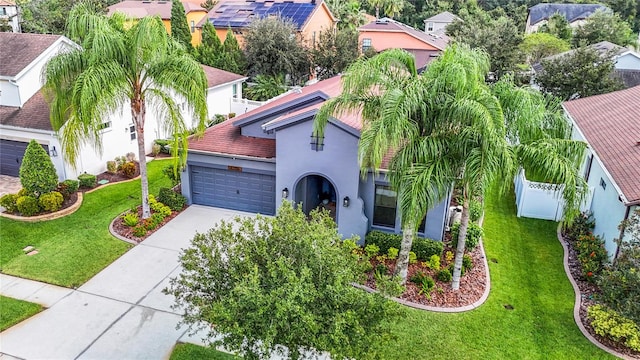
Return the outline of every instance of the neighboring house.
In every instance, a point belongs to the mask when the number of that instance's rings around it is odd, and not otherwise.
[[[182,192],[191,204],[200,204],[269,215],[273,215],[283,199],[302,204],[302,208],[306,213],[318,207],[327,209],[336,221],[339,233],[345,236],[358,235],[362,241],[370,228],[400,233],[401,227],[395,192],[391,190],[386,175],[386,160],[377,176],[371,171],[365,178],[361,178],[358,157],[358,146],[362,122],[359,114],[347,114],[331,119],[327,125],[324,139],[312,135],[314,116],[325,101],[340,94],[342,90],[341,77],[337,76],[302,88],[298,91],[277,99],[261,107],[207,129],[203,137],[190,139],[186,167],[182,175]],[[449,197],[429,211],[418,232],[429,238],[442,240],[444,231]]]
[[[148,1],[126,0],[108,7],[108,15],[118,12],[124,13],[128,17],[134,19],[139,19],[146,16],[160,16],[168,33],[171,31],[171,11],[172,3],[170,0],[164,1]],[[198,4],[202,2],[198,0],[180,0],[184,6],[188,24],[192,35],[191,43],[195,46],[200,43],[200,39],[199,34],[196,34],[196,25],[208,12]]]
[[[589,45],[589,47],[595,49],[603,56],[607,56],[612,54],[615,62],[614,68],[615,75],[620,77],[624,84],[626,89],[640,84],[640,54],[628,48],[617,45],[607,41],[603,41],[595,44]],[[573,54],[576,50],[570,50],[565,52],[547,57],[532,66],[534,75],[543,71],[542,61],[556,59],[563,56]]]
[[[96,174],[106,170],[106,162],[129,152],[138,153],[135,129],[127,103],[122,108],[104,121],[102,133],[103,153],[98,154],[90,144],[83,145],[75,169],[64,161],[63,150],[59,140],[51,125],[49,115],[50,111],[42,90],[41,72],[48,60],[58,53],[79,46],[63,36],[35,34],[9,33],[0,33],[0,114],[0,174],[13,176],[17,176],[24,152],[29,141],[35,138],[50,154],[60,179],[76,178],[80,174],[84,172]],[[241,97],[241,84],[247,79],[243,76],[212,68],[203,66],[208,79],[207,101],[210,118],[215,114],[229,114],[233,95]],[[148,110],[145,128],[145,137],[146,151],[150,152],[154,139],[164,138],[168,135],[159,128],[152,112]],[[195,125],[183,105],[179,101],[187,126]]]
[[[590,16],[598,10],[606,11],[610,11],[609,7],[599,4],[573,4],[551,3],[541,3],[529,8],[529,13],[527,19],[525,33],[528,34],[533,33],[538,31],[540,27],[547,23],[548,19],[552,16],[557,13],[563,16],[569,22],[570,26],[574,28],[583,24],[585,19]]]
[[[371,22],[358,28],[361,51],[364,52],[371,48],[379,52],[393,48],[398,48],[406,50],[414,55],[416,59],[416,68],[422,69],[445,49],[449,42],[449,38],[443,34],[429,34],[397,21],[389,18],[382,18]]]
[[[214,25],[219,38],[224,41],[228,29],[232,30],[241,46],[243,45],[243,33],[254,19],[278,15],[292,21],[296,27],[303,40],[310,44],[314,44],[322,31],[333,31],[337,20],[332,14],[324,1],[308,0],[226,0],[218,2],[212,9],[196,26],[197,42],[200,43],[202,26],[207,21]]]
[[[18,8],[14,0],[0,0],[0,23],[6,21],[11,27],[13,32],[21,32],[20,27],[20,21],[19,17]]]
[[[640,204],[640,85],[625,90],[568,101],[562,105],[573,126],[573,138],[587,142],[589,146],[582,168],[585,177],[590,187],[595,188],[590,208],[595,220],[594,234],[601,236],[606,240],[605,246],[611,257],[617,255],[617,245],[614,240],[621,238],[622,234],[618,226],[622,220],[627,219]]]
[[[462,21],[459,17],[447,11],[446,11],[433,16],[428,18],[424,20],[425,32],[429,34],[444,34],[447,26],[456,20]]]

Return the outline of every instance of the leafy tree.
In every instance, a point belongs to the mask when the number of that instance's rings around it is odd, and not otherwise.
[[[219,2],[216,0],[205,0],[204,2],[200,4],[201,7],[207,10],[207,12],[214,8],[213,7]]]
[[[488,56],[480,50],[453,44],[419,76],[416,71],[414,58],[403,50],[388,50],[373,58],[355,62],[343,76],[343,91],[341,95],[326,102],[316,116],[314,130],[321,136],[330,115],[346,111],[360,111],[363,123],[359,146],[362,173],[379,168],[385,155],[394,150],[388,174],[392,187],[397,191],[403,231],[403,237],[394,275],[406,280],[409,251],[418,225],[428,210],[448,196],[452,183],[457,182],[463,190],[463,208],[454,268],[452,288],[458,290],[469,219],[470,199],[480,197],[494,184],[508,189],[519,165],[541,171],[545,177],[555,183],[564,184],[565,215],[570,219],[574,216],[587,188],[578,170],[586,144],[566,139],[570,134],[558,103],[548,103],[540,93],[515,86],[507,76],[491,88],[483,81],[489,69]]]
[[[185,10],[183,5],[180,0],[173,0],[171,10],[171,37],[175,39],[179,43],[183,45],[188,51],[192,50],[191,39],[191,34],[187,20]]]
[[[124,17],[115,13],[111,18],[96,13],[85,4],[79,4],[72,9],[67,24],[71,38],[83,46],[57,55],[48,62],[44,70],[44,88],[50,100],[51,120],[53,128],[59,133],[66,160],[75,165],[82,144],[88,140],[100,152],[102,148],[100,125],[106,117],[128,105],[135,125],[141,178],[143,218],[150,217],[144,135],[146,112],[155,112],[161,127],[172,133],[172,149],[186,148],[188,130],[179,108],[168,89],[186,100],[199,132],[203,131],[207,113],[205,95],[207,81],[201,66],[178,44],[168,34],[159,17],[144,17],[129,29],[124,28]],[[178,152],[175,165],[184,162],[186,151]]]
[[[633,33],[628,23],[622,20],[619,15],[608,12],[598,10],[586,19],[584,24],[576,29],[572,40],[574,47],[585,46],[597,43],[603,41],[608,41],[623,46],[635,44],[637,38]]]
[[[33,194],[37,197],[55,190],[58,184],[58,177],[54,166],[48,154],[41,145],[34,140],[31,140],[26,149],[19,171],[19,176],[22,186],[29,194]]]
[[[11,32],[13,31],[13,27],[8,18],[2,18],[4,19],[0,19],[0,32]]]
[[[197,47],[195,53],[197,59],[200,63],[217,68],[222,68],[223,50],[223,46],[213,25],[209,22],[205,22],[202,27],[202,41]]]
[[[389,17],[389,18],[393,18],[396,17],[401,14],[406,5],[406,1],[404,0],[386,0],[385,4],[384,5],[385,15]]]
[[[97,11],[105,12],[107,7],[120,1],[118,0],[41,0],[37,1],[27,0],[19,0],[15,3],[19,6],[21,15],[21,27],[23,32],[32,33],[38,33],[65,34],[65,25],[69,15],[70,11],[75,4],[83,2],[91,6]]]
[[[566,41],[570,41],[573,35],[573,31],[566,18],[562,15],[556,13],[551,16],[546,23],[540,27],[539,32],[547,33],[553,35],[558,38]]]
[[[550,34],[546,33],[534,33],[525,36],[523,42],[519,45],[519,49],[525,54],[529,64],[534,64],[538,62],[543,58],[570,50],[569,43]]]
[[[245,74],[247,65],[247,61],[231,28],[228,28],[223,46],[223,58],[220,63],[220,68],[224,70],[239,74]]]
[[[604,0],[604,3],[616,13],[620,15],[620,17],[631,25],[633,31],[637,34],[640,29],[640,3],[636,0]]]
[[[262,75],[257,75],[255,78],[255,84],[247,88],[246,91],[247,98],[251,100],[261,101],[265,101],[277,96],[285,92],[286,88],[284,77],[282,74],[274,76]]]
[[[349,29],[354,30],[367,23],[366,12],[361,7],[360,1],[356,0],[327,0],[326,3],[332,13],[338,20],[337,27],[340,29]]]
[[[384,8],[385,4],[386,4],[386,0],[367,0],[369,6],[375,9],[375,15],[376,19],[379,19],[380,17],[380,8]]]
[[[358,37],[357,31],[346,29],[342,29],[337,31],[327,31],[321,32],[318,41],[312,51],[311,55],[317,78],[320,79],[325,79],[342,72],[345,68],[356,60],[359,56]]]
[[[303,46],[297,33],[295,25],[290,21],[278,16],[255,19],[245,33],[244,39],[246,58],[249,65],[248,72],[249,76],[264,75],[275,76],[279,74],[284,74],[290,78],[292,84],[300,84],[309,79],[310,67],[309,50]]]
[[[613,54],[601,54],[598,50],[588,47],[574,49],[572,52],[540,61],[543,69],[536,77],[536,82],[544,92],[566,100],[606,93],[622,89],[623,85],[619,78],[613,76],[614,64]]]
[[[397,305],[376,294],[369,294],[352,286],[359,276],[356,258],[343,246],[335,225],[326,212],[312,212],[310,219],[299,209],[293,209],[291,203],[284,201],[276,217],[238,218],[231,222],[222,222],[204,234],[196,234],[190,247],[182,251],[180,260],[184,270],[177,278],[172,279],[169,288],[164,291],[176,297],[177,307],[184,310],[183,322],[192,326],[211,323],[209,337],[224,334],[213,341],[213,345],[221,345],[230,350],[241,352],[248,359],[268,358],[273,351],[284,355],[279,346],[287,347],[289,359],[299,359],[305,355],[327,352],[335,359],[375,357],[373,349],[388,342],[391,335],[389,325],[400,313]]]

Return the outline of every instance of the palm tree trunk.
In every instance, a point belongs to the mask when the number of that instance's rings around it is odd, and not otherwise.
[[[466,238],[469,220],[469,201],[468,196],[465,192],[464,197],[462,215],[459,230],[458,240],[455,258],[454,263],[454,269],[452,279],[452,289],[456,291],[459,289],[460,283],[462,265],[466,242]]]
[[[376,19],[379,19],[379,8],[380,7],[376,6]]]
[[[394,272],[394,276],[400,276],[401,280],[401,284],[404,285],[406,282],[408,274],[409,256],[415,234],[415,227],[413,223],[407,223],[403,229],[403,235],[400,249],[396,263],[396,266]]]
[[[144,130],[146,107],[143,100],[132,100],[131,110],[132,112],[132,116],[136,129],[136,134],[138,147],[139,167],[140,169],[142,197],[142,219],[146,219],[151,217],[150,208],[148,198],[149,193],[148,178],[146,159],[144,135]]]

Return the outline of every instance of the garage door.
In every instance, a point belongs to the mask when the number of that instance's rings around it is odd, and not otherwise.
[[[27,142],[23,142],[0,139],[0,174],[11,176],[19,177],[19,169],[26,149],[28,144]],[[45,150],[48,154],[48,145],[42,145]]]
[[[255,173],[250,170],[232,167],[224,169],[196,166],[190,166],[190,171],[192,198],[192,203],[255,213],[270,215],[275,214],[275,176],[271,175]]]

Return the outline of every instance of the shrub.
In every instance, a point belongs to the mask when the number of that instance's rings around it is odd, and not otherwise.
[[[359,247],[356,242],[350,239],[347,239],[342,242],[342,248],[346,250],[348,253],[352,253],[356,252]]]
[[[137,212],[128,212],[122,216],[123,223],[127,226],[132,227],[136,226],[139,222],[139,218]]]
[[[469,221],[468,225],[465,244],[465,248],[470,251],[474,249],[478,244],[480,240],[483,235],[483,231],[481,227],[477,224]],[[460,223],[455,223],[451,228],[452,245],[453,249],[457,247]]]
[[[152,222],[153,221],[156,225],[156,226],[161,224],[164,221],[165,217],[163,214],[159,213],[155,213],[151,215]]]
[[[125,176],[128,178],[132,178],[135,177],[136,170],[136,166],[134,162],[132,161],[128,161],[122,165],[120,170],[123,174]]]
[[[433,255],[429,258],[428,267],[431,269],[436,271],[440,269],[440,256],[438,255]]]
[[[445,255],[445,258],[447,262],[451,262],[454,258],[454,253],[451,251],[447,251]]]
[[[172,210],[167,206],[165,205],[163,205],[155,212],[163,216],[163,218],[166,217],[170,216],[172,214]]]
[[[133,162],[135,159],[135,153],[131,152],[129,152],[126,154],[126,158],[127,162]]]
[[[166,188],[160,188],[158,198],[159,201],[166,205],[170,208],[175,211],[179,211],[183,209],[186,203],[186,197],[170,189]]]
[[[393,260],[397,258],[399,253],[399,249],[392,247],[390,247],[387,251],[387,255],[389,259]]]
[[[1,197],[0,198],[0,206],[4,207],[8,213],[14,213],[18,211],[17,205],[16,203],[18,198],[19,198],[18,194],[6,194]]]
[[[587,212],[581,214],[573,220],[572,224],[565,224],[563,227],[563,235],[566,240],[574,242],[578,240],[579,236],[584,235],[591,234],[595,226],[595,221],[591,213]]]
[[[429,277],[428,276],[427,274],[421,271],[417,271],[410,277],[409,281],[418,285],[422,284],[425,278]]]
[[[379,275],[387,275],[389,270],[388,271],[388,267],[384,264],[380,263],[376,265],[375,269],[375,273]]]
[[[477,222],[480,218],[481,217],[483,208],[482,207],[482,203],[479,201],[474,199],[470,201],[469,210],[470,220],[473,222]]]
[[[46,211],[54,212],[59,210],[61,208],[64,201],[63,195],[58,192],[55,191],[41,195],[39,199],[38,198],[40,207]]]
[[[163,174],[169,178],[171,180],[172,186],[175,186],[180,183],[181,179],[180,176],[179,171],[176,171],[175,167],[172,165],[167,165],[163,170]]]
[[[120,157],[115,157],[114,160],[116,163],[116,171],[120,171],[123,164],[125,164],[127,161],[125,156],[118,156]]]
[[[637,324],[615,312],[600,305],[595,305],[588,308],[587,313],[592,327],[597,334],[610,339],[616,342],[622,343],[629,348],[636,351],[640,351],[640,328]]]
[[[135,237],[142,237],[146,235],[147,233],[147,229],[142,225],[138,225],[136,226],[135,226],[132,232]]]
[[[164,153],[169,154],[170,152],[170,150],[168,146],[169,144],[169,140],[159,139],[157,139],[153,142],[156,144],[160,146],[161,148],[161,152]]]
[[[54,166],[48,154],[41,145],[33,139],[27,146],[19,171],[20,182],[25,189],[30,193],[38,197],[42,194],[55,190],[58,184],[58,177]]]
[[[28,191],[24,188],[23,188],[19,190],[17,194],[18,197],[27,196],[33,196],[34,194]]]
[[[79,186],[86,188],[91,188],[95,187],[97,183],[96,176],[91,174],[85,173],[78,176],[79,184]]]
[[[426,276],[420,285],[421,285],[421,289],[418,294],[422,294],[424,295],[428,298],[430,298],[430,294],[432,290],[433,290],[435,286],[435,282],[431,277],[427,276]]]
[[[415,264],[417,261],[417,256],[415,252],[411,251],[409,253],[409,264]]]
[[[466,254],[464,256],[463,254],[462,265],[462,266],[465,271],[470,270],[473,266],[473,261],[470,255]]]
[[[78,191],[79,185],[79,181],[70,179],[66,180],[65,179],[62,183],[68,186],[68,190],[70,193],[74,193]]]
[[[436,276],[439,281],[446,282],[451,282],[452,280],[452,276],[451,272],[447,269],[442,269],[437,272]]]
[[[590,235],[581,235],[575,243],[574,247],[577,252],[578,259],[582,267],[582,273],[585,279],[590,282],[594,282],[596,278],[604,268],[604,264],[608,259],[607,252],[604,246],[604,240],[598,236]]]
[[[79,183],[78,181],[74,180],[66,180],[60,183],[59,183],[56,189],[57,192],[61,193],[63,197],[66,201],[70,196],[78,191]]]
[[[368,233],[365,239],[366,244],[373,244],[377,245],[382,253],[387,253],[388,249],[392,247],[398,249],[401,247],[402,235],[383,232],[375,230]],[[416,254],[417,258],[423,261],[427,261],[433,255],[441,255],[443,250],[443,246],[442,242],[424,238],[415,238],[413,242],[411,250]]]
[[[19,212],[24,216],[32,216],[40,212],[40,208],[38,202],[38,201],[35,197],[27,195],[28,196],[23,196],[19,197],[16,201],[16,205]]]
[[[152,145],[151,155],[156,156],[161,152],[162,148],[159,144],[155,143],[153,144]]]
[[[365,246],[364,250],[368,257],[372,257],[378,254],[380,250],[380,248],[376,245],[374,244],[370,244]]]
[[[396,276],[392,276],[381,274],[375,273],[374,277],[375,279],[376,287],[381,294],[385,296],[397,297],[404,292],[404,287],[401,283],[400,277]]]
[[[145,230],[150,231],[154,230],[157,226],[160,223],[156,223],[156,221],[152,218],[151,217],[143,220],[143,225],[145,229]]]
[[[109,160],[111,161],[107,161],[106,166],[107,164],[107,171],[110,173],[114,174],[116,173],[118,169],[118,164],[115,162],[117,161]]]

